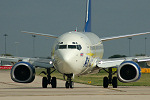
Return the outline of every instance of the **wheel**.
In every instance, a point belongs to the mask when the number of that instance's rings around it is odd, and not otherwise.
[[[113,88],[117,88],[117,77],[113,77],[112,83],[113,87]]]
[[[74,82],[71,81],[69,85],[70,85],[70,88],[74,88]]]
[[[51,83],[52,87],[52,88],[56,88],[57,84],[56,77],[52,77]]]
[[[69,82],[67,80],[65,86],[67,88],[69,88]]]
[[[42,86],[43,88],[47,88],[47,77],[43,77],[42,82]]]
[[[108,88],[109,82],[108,81],[108,77],[104,77],[103,80],[103,86],[104,88]]]

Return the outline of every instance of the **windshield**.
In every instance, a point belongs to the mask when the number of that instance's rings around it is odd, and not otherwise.
[[[80,50],[82,49],[81,45],[77,45],[77,49]]]
[[[59,45],[59,49],[67,49],[67,45]]]
[[[81,50],[82,49],[81,45],[56,45],[55,49],[57,50],[58,49],[74,49]]]
[[[68,49],[76,49],[76,45],[68,45]]]

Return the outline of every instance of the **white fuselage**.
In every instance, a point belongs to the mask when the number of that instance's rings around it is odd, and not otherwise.
[[[69,32],[62,35],[57,39],[54,45],[52,52],[52,57],[54,66],[60,73],[65,74],[71,74],[78,75],[88,73],[96,66],[96,58],[100,58],[101,59],[103,55],[103,46],[102,42],[98,36],[93,33],[87,32],[80,32],[72,31],[74,32]]]

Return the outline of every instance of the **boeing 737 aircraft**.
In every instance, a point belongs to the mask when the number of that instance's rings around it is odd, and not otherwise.
[[[56,88],[57,84],[56,77],[51,77],[51,73],[52,73],[56,70],[65,76],[67,77],[65,85],[66,88],[73,88],[73,83],[72,78],[76,75],[82,75],[89,74],[95,71],[96,70],[103,69],[108,73],[108,77],[104,77],[103,82],[103,88],[107,88],[109,84],[112,84],[113,88],[117,88],[117,80],[118,80],[125,83],[129,82],[133,82],[139,80],[141,76],[141,71],[140,67],[138,63],[141,62],[145,62],[149,63],[150,61],[150,57],[141,57],[137,58],[133,57],[116,59],[102,59],[104,50],[103,47],[103,42],[112,40],[117,39],[135,36],[147,34],[150,34],[150,32],[139,33],[127,35],[110,37],[102,38],[100,38],[95,34],[91,32],[91,0],[87,0],[87,7],[85,23],[84,31],[83,32],[73,31],[62,34],[64,35],[58,36],[47,34],[39,33],[23,31],[25,33],[49,37],[56,38],[56,40],[52,49],[52,53],[51,54],[52,60],[47,64],[43,61],[40,59],[33,58],[29,59],[23,59],[23,61],[17,63],[12,67],[11,72],[11,77],[13,81],[21,83],[29,83],[33,81],[35,77],[35,67],[47,68],[47,72],[41,72],[44,73],[48,76],[47,77],[43,77],[42,82],[42,84],[43,88],[47,88],[47,85],[50,84],[52,85],[52,88]],[[113,72],[111,68],[117,68],[117,71]],[[113,77],[113,74],[117,74],[117,77]],[[53,67],[55,70],[52,70]]]

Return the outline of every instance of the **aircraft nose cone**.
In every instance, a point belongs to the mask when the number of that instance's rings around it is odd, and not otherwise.
[[[71,62],[74,56],[74,54],[70,52],[61,52],[60,50],[59,54],[60,52],[60,57],[61,61],[69,65],[70,65]]]
[[[75,67],[74,62],[75,57],[74,59],[75,56],[75,53],[74,52],[64,51],[59,51],[59,55],[58,53],[60,61],[60,62],[58,66],[59,66],[59,71],[64,73],[69,74],[74,72],[74,65]]]
[[[73,56],[74,55],[66,52],[64,53],[65,52],[61,53],[61,60],[67,63],[70,63],[72,59]]]

